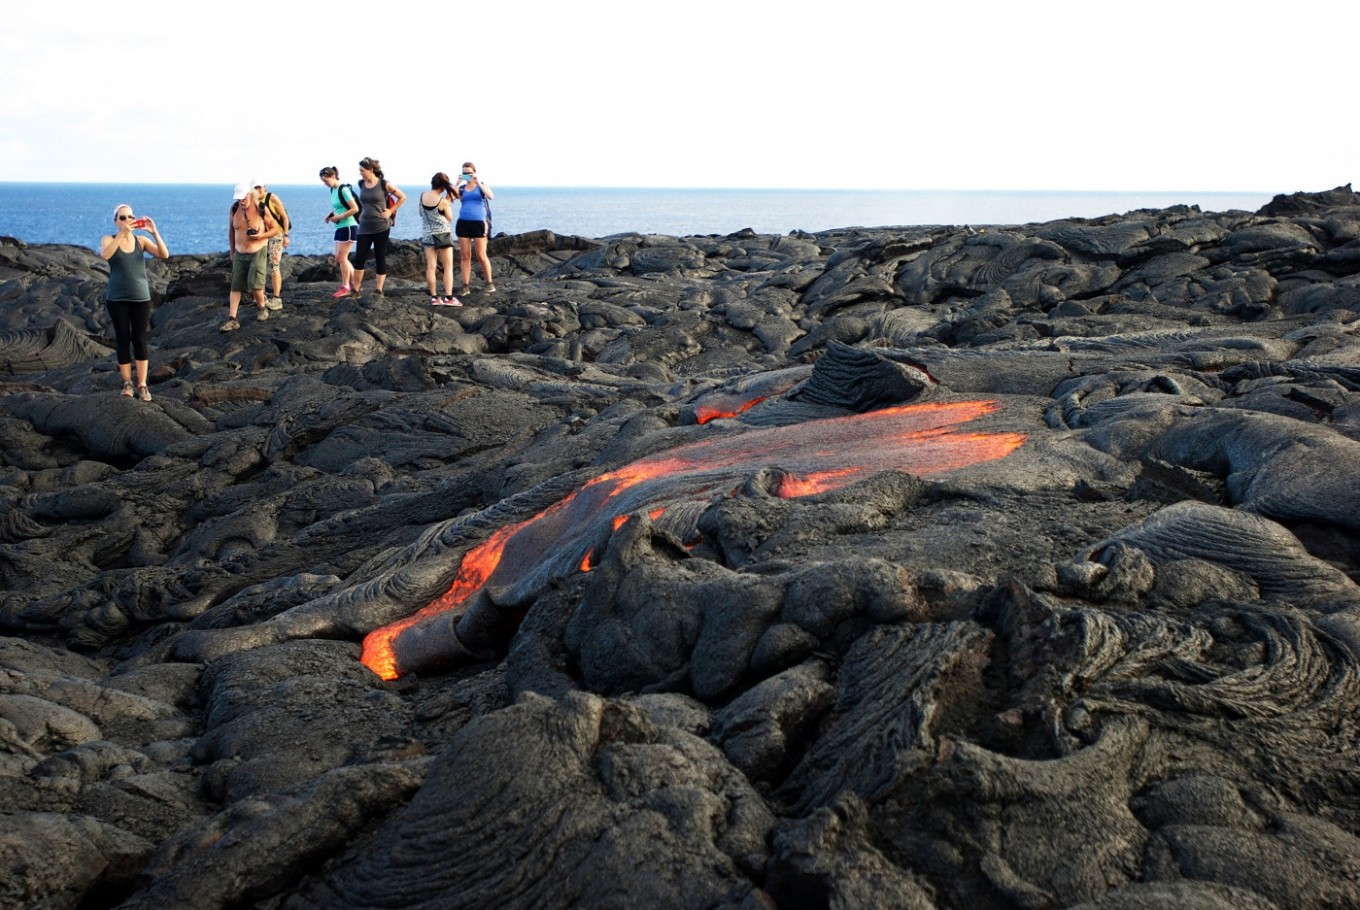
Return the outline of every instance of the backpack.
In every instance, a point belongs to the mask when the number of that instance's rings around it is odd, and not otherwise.
[[[291,225],[285,217],[280,217],[276,211],[270,204],[273,197],[272,192],[267,192],[260,209],[269,213],[286,235],[291,229]]]
[[[390,190],[390,186],[384,179],[383,184],[386,194],[386,200],[387,208],[395,208],[397,202],[397,198]],[[395,226],[396,220],[396,214],[395,209],[390,220],[392,225]]]
[[[357,221],[362,209],[362,203],[359,197],[355,192],[351,184],[343,183],[337,186],[339,200],[347,209],[348,205],[345,199],[346,191],[348,191],[349,202],[354,204],[358,209],[353,216]]]

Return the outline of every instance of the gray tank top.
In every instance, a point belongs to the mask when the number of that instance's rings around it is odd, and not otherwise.
[[[151,299],[144,255],[139,242],[132,252],[124,252],[121,248],[116,250],[109,260],[110,277],[106,297],[107,301],[145,302]]]
[[[361,182],[358,187],[361,204],[359,227],[359,234],[377,234],[390,229],[391,223],[381,214],[387,207],[385,187],[385,181],[381,179],[370,189]]]

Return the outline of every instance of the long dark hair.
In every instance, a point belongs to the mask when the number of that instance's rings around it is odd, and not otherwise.
[[[364,157],[359,163],[359,167],[372,171],[379,180],[386,180],[378,160],[368,157]]]
[[[437,190],[443,191],[450,198],[458,198],[459,196],[457,189],[452,183],[448,175],[443,172],[437,172],[431,179],[431,188]]]

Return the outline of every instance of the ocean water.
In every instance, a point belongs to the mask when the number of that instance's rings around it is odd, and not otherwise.
[[[515,234],[546,228],[560,234],[598,238],[628,232],[675,235],[729,234],[747,228],[771,234],[850,227],[1025,224],[1069,217],[1093,218],[1147,208],[1197,204],[1203,211],[1256,210],[1273,198],[1270,193],[966,191],[885,190],[659,189],[500,187],[493,184],[493,232]],[[114,207],[123,202],[154,218],[172,253],[222,253],[228,246],[228,215],[233,189],[227,185],[157,184],[0,183],[0,233],[32,243],[64,243],[96,248],[101,235],[112,232]],[[329,191],[321,183],[270,187],[284,201],[293,222],[290,251],[297,254],[324,254],[333,251],[333,227],[323,221],[329,210]],[[392,236],[399,239],[418,238],[420,221],[415,199],[409,198],[399,214]],[[410,197],[425,186],[397,183]]]

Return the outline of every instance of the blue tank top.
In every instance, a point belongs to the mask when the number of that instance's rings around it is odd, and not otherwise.
[[[486,221],[486,216],[484,195],[483,195],[480,185],[472,189],[464,189],[462,196],[462,202],[459,213],[459,220],[478,221]]]

